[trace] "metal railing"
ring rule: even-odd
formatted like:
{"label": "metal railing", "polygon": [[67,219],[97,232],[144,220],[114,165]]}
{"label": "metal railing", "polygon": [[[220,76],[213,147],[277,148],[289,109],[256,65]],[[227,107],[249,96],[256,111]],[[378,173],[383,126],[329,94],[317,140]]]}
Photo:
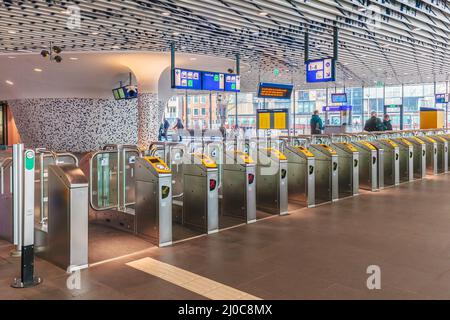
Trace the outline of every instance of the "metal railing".
{"label": "metal railing", "polygon": [[127,209],[135,204],[134,165],[136,158],[143,155],[140,149],[134,145],[120,145],[108,144],[101,150],[96,152],[90,157],[89,164],[90,173],[89,176],[89,199],[91,207],[95,210],[100,211],[114,209],[124,212],[128,212]]}

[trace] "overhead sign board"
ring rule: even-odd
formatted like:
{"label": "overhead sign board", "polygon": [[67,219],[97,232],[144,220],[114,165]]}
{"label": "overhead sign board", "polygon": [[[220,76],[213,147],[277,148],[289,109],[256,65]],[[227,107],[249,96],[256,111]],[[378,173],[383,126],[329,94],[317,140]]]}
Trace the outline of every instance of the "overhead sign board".
{"label": "overhead sign board", "polygon": [[240,76],[235,74],[229,74],[214,72],[175,68],[173,73],[174,79],[174,88],[179,89],[202,90],[215,91],[219,91],[240,92]]}
{"label": "overhead sign board", "polygon": [[335,94],[331,94],[331,99],[332,103],[347,103],[347,94],[345,93],[333,93]]}
{"label": "overhead sign board", "polygon": [[327,82],[335,81],[335,60],[332,58],[326,58],[324,59],[310,60],[306,62],[306,79],[308,83],[312,83]]}
{"label": "overhead sign board", "polygon": [[352,110],[352,106],[350,105],[343,105],[341,106],[323,106],[322,109],[323,112],[334,112],[347,111]]}
{"label": "overhead sign board", "polygon": [[258,97],[260,98],[283,99],[290,99],[292,94],[293,86],[292,84],[287,84],[267,83],[260,83],[258,90]]}
{"label": "overhead sign board", "polygon": [[288,128],[288,109],[285,108],[281,109],[261,109],[257,110],[257,129],[263,129],[267,130],[271,129],[284,130]]}
{"label": "overhead sign board", "polygon": [[449,102],[449,98],[447,94],[436,94],[435,97],[435,103],[447,103]]}

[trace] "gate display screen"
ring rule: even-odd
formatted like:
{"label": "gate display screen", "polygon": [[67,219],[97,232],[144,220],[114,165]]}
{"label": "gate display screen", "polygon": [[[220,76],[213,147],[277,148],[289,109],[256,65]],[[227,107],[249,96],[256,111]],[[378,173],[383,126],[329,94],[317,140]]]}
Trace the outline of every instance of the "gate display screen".
{"label": "gate display screen", "polygon": [[331,99],[332,103],[347,103],[347,97],[346,93],[337,93],[335,94],[331,94]]}
{"label": "gate display screen", "polygon": [[184,69],[176,69],[174,70],[175,82],[175,88],[180,89],[186,89],[201,90],[202,88],[201,71],[190,70]]}
{"label": "gate display screen", "polygon": [[260,98],[283,99],[290,99],[292,94],[293,86],[292,84],[285,84],[265,83],[260,83],[258,91],[258,97]]}
{"label": "gate display screen", "polygon": [[306,79],[308,83],[313,83],[328,82],[335,81],[335,60],[332,58],[325,58],[327,59],[310,60],[306,62]]}
{"label": "gate display screen", "polygon": [[239,75],[231,74],[225,74],[225,91],[232,92],[239,92],[240,90],[240,77]]}
{"label": "gate display screen", "polygon": [[216,91],[223,91],[225,88],[225,78],[224,74],[220,73],[208,72],[202,72],[202,86],[203,90]]}

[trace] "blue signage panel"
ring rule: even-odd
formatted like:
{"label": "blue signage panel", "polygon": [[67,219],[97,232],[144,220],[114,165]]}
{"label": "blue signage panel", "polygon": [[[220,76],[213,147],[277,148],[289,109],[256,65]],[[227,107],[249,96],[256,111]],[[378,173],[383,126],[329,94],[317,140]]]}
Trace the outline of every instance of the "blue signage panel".
{"label": "blue signage panel", "polygon": [[322,107],[322,111],[327,112],[334,112],[347,111],[352,110],[352,106],[350,105],[345,105],[341,106],[324,106]]}
{"label": "blue signage panel", "polygon": [[286,84],[266,83],[260,83],[258,90],[258,97],[261,98],[284,99],[290,99],[292,94],[293,86],[292,84]]}
{"label": "blue signage panel", "polygon": [[332,103],[347,103],[347,94],[345,93],[334,93],[336,94],[331,94],[331,99]]}
{"label": "blue signage panel", "polygon": [[234,92],[239,92],[240,90],[240,76],[235,74],[225,74],[225,91]]}
{"label": "blue signage panel", "polygon": [[180,69],[176,68],[174,72],[175,80],[175,88],[180,89],[187,89],[200,90],[202,89],[201,76],[201,71],[190,70],[184,69]]}
{"label": "blue signage panel", "polygon": [[308,83],[328,82],[335,81],[335,60],[332,58],[327,58],[325,59],[310,60],[306,62],[306,79]]}
{"label": "blue signage panel", "polygon": [[202,88],[203,90],[216,91],[223,91],[225,87],[224,80],[224,74],[220,73],[210,72],[202,72]]}
{"label": "blue signage panel", "polygon": [[448,101],[448,96],[445,94],[436,94],[435,97],[435,103],[447,103]]}

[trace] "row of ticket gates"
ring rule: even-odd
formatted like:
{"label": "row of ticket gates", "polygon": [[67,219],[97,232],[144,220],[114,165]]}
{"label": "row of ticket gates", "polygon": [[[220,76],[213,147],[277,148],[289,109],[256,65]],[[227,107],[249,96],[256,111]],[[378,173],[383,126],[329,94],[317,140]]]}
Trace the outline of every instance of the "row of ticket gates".
{"label": "row of ticket gates", "polygon": [[[107,146],[102,150],[89,155],[89,167],[82,170],[79,158],[67,153],[59,154],[37,149],[34,188],[35,242],[46,248],[45,258],[62,267],[88,265],[88,221],[107,224],[146,239],[160,247],[173,244],[173,226],[182,226],[200,233],[211,234],[225,227],[224,222],[251,223],[262,217],[286,214],[301,207],[310,207],[357,195],[361,189],[373,191],[448,171],[450,133],[443,130],[422,130],[338,135],[288,136],[274,139],[220,140],[195,139],[179,142],[155,142],[146,150],[140,150],[133,146]],[[1,163],[0,218],[0,237],[15,243],[13,204],[8,199],[7,159]]]}

